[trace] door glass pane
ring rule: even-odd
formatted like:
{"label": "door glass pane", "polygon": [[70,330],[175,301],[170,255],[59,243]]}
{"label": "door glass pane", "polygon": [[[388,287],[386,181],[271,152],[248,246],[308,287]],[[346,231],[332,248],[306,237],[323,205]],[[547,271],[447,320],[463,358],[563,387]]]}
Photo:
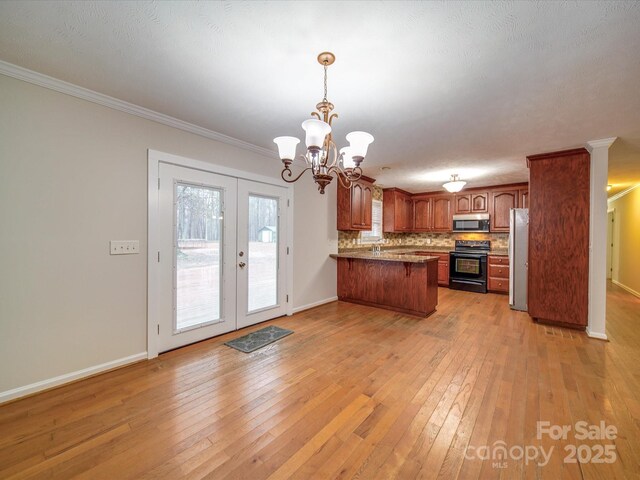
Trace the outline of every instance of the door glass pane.
{"label": "door glass pane", "polygon": [[249,312],[277,305],[277,297],[278,287],[277,283],[278,257],[278,203],[277,199],[249,194],[248,232],[249,247],[248,256],[248,308]]}
{"label": "door glass pane", "polygon": [[176,246],[175,250],[176,280],[175,304],[176,312],[176,331],[199,326],[220,320],[221,314],[221,286],[222,214],[222,191],[214,188],[177,183],[176,188],[176,225]]}

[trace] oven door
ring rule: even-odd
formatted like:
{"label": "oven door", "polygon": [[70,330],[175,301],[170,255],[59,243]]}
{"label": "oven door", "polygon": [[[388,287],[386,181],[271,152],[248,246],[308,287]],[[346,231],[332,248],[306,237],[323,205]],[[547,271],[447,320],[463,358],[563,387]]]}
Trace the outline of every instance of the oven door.
{"label": "oven door", "polygon": [[452,252],[450,255],[450,286],[453,288],[486,293],[487,289],[487,254],[479,254]]}

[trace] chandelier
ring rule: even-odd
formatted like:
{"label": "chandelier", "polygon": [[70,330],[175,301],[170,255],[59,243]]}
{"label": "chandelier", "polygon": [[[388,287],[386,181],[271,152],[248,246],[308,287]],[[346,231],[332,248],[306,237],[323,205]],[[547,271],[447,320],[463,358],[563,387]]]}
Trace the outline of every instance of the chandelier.
{"label": "chandelier", "polygon": [[350,145],[343,148],[338,152],[337,146],[332,139],[331,130],[332,121],[339,116],[332,112],[334,105],[327,100],[327,68],[336,61],[334,54],[330,52],[323,52],[317,56],[318,62],[324,67],[324,97],[316,106],[317,111],[311,113],[314,118],[306,120],[301,124],[306,133],[305,141],[307,149],[306,153],[298,156],[305,162],[306,167],[299,175],[292,179],[293,174],[290,167],[296,155],[296,146],[300,141],[297,137],[283,136],[273,139],[278,147],[280,158],[284,165],[281,176],[284,181],[292,183],[300,179],[305,172],[310,170],[320,193],[324,194],[326,186],[331,183],[333,176],[337,176],[341,184],[346,188],[351,188],[356,181],[361,177],[362,173],[360,166],[366,155],[368,146],[375,139],[369,133],[358,131],[352,132],[345,136]]}
{"label": "chandelier", "polygon": [[452,193],[459,192],[465,186],[467,182],[459,180],[458,174],[453,174],[450,181],[442,185],[446,190]]}

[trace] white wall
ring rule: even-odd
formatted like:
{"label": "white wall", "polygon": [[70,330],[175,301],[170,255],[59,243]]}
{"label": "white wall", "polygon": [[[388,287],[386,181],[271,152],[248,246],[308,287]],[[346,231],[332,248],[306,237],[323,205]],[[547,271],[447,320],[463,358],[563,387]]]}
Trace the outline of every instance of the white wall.
{"label": "white wall", "polygon": [[308,188],[300,189],[295,185],[295,210],[294,214],[295,236],[294,269],[294,309],[298,309],[311,306],[326,299],[333,298],[337,299],[336,294],[337,264],[336,260],[329,258],[328,254],[337,252],[338,233],[337,228],[337,193],[336,180],[326,189],[324,195],[320,195],[311,179],[310,172],[306,172],[302,180],[297,181],[306,184]]}
{"label": "white wall", "polygon": [[640,225],[638,221],[640,217],[640,184],[620,196],[616,195],[609,200],[608,207],[615,210],[615,221],[613,225],[613,239],[614,243],[612,261],[612,281],[640,298],[640,253],[638,249],[640,242]]}
{"label": "white wall", "polygon": [[[270,176],[279,176],[280,164],[276,158],[270,158],[17,80],[0,74],[0,297],[0,399],[3,392],[134,355],[146,351],[147,149],[153,149]],[[328,258],[327,239],[335,238],[335,185],[326,196],[319,195],[309,177],[295,185],[294,266],[294,308],[336,296],[336,275],[334,262]],[[111,239],[140,239],[140,255],[110,256],[108,246]]]}

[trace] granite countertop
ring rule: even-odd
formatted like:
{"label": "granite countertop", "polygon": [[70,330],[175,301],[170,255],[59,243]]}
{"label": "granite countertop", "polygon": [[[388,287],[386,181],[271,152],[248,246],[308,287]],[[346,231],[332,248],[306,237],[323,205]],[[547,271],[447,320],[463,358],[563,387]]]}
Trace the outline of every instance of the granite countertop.
{"label": "granite countertop", "polygon": [[[436,256],[413,255],[396,250],[392,251],[383,251],[379,253],[375,253],[367,249],[358,249],[362,251],[354,251],[335,254],[330,254],[330,258],[343,258],[369,260],[415,263],[426,263],[432,261],[436,261],[440,258]],[[412,249],[408,251],[414,251],[417,249]]]}
{"label": "granite countertop", "polygon": [[[417,252],[450,253],[455,247],[443,246],[419,245],[414,246],[403,246],[383,247],[382,250],[381,255],[400,255],[406,252]],[[337,255],[341,256],[345,254],[372,255],[371,247],[361,247],[359,248],[345,249],[337,254]],[[508,248],[492,248],[489,253],[491,255],[508,256]],[[361,257],[352,257],[356,259]]]}

